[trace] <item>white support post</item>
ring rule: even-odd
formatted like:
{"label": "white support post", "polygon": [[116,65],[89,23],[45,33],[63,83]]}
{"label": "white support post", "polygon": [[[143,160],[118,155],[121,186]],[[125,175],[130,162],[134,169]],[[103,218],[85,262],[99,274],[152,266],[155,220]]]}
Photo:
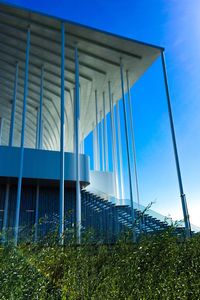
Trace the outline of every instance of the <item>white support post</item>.
{"label": "white support post", "polygon": [[119,192],[118,175],[117,157],[116,150],[116,135],[114,119],[113,98],[112,100],[113,95],[111,93],[111,84],[109,80],[108,84],[109,102],[110,115],[111,127],[111,141],[112,157],[112,161],[114,180],[116,198],[119,199]]}
{"label": "white support post", "polygon": [[81,149],[80,153],[81,151],[81,154],[84,154],[85,151],[84,146],[84,137],[82,133]]}
{"label": "white support post", "polygon": [[35,144],[35,148],[38,149],[39,137],[39,111],[37,107],[36,110],[37,111],[36,114],[36,135]]}
{"label": "white support post", "polygon": [[14,89],[12,105],[11,119],[10,128],[9,145],[11,147],[13,146],[14,132],[15,119],[16,105],[17,96],[18,80],[18,74],[19,66],[18,62],[16,62],[15,79],[14,85]]}
{"label": "white support post", "polygon": [[[42,149],[43,147],[42,127],[43,127],[42,113],[43,109],[43,81],[44,71],[44,67],[42,64],[41,71],[40,90],[40,96],[39,111],[37,108],[37,121],[36,140],[36,148],[38,149]],[[35,218],[35,242],[37,241],[38,237],[38,232],[39,214],[39,201],[40,191],[40,187],[39,182],[36,187],[36,199]]]}
{"label": "white support post", "polygon": [[102,115],[102,111],[100,111],[100,121],[101,137],[101,170],[104,171],[105,171],[105,167],[104,152],[104,142],[103,127],[103,122]]}
{"label": "white support post", "polygon": [[41,149],[43,148],[43,141],[42,132],[43,116],[43,90],[44,82],[43,84],[44,80],[44,67],[42,64],[41,71],[40,88],[40,101],[39,110],[38,131],[38,148]]}
{"label": "white support post", "polygon": [[126,109],[125,97],[124,90],[124,85],[123,68],[122,61],[120,58],[120,68],[121,84],[122,96],[123,110],[124,116],[125,134],[125,139],[127,156],[128,164],[128,175],[129,185],[130,197],[132,216],[132,224],[133,242],[137,241],[136,240],[135,221],[134,204],[133,200],[132,181],[131,171],[130,158],[129,147],[128,128],[127,116]]}
{"label": "white support post", "polygon": [[59,216],[60,218],[59,227],[59,231],[60,243],[63,244],[64,242],[64,197],[65,199],[64,190],[64,164],[65,166],[64,157],[65,133],[65,101],[64,97],[65,85],[65,26],[63,21],[61,24],[61,88],[60,119],[61,117],[60,124],[60,197],[59,201],[60,207],[60,212]]}
{"label": "white support post", "polygon": [[[13,95],[12,108],[11,115],[10,128],[9,143],[9,147],[13,147],[14,131],[15,118],[16,104],[17,95],[18,79],[18,74],[19,66],[18,62],[16,62],[15,77]],[[3,239],[5,243],[5,237],[8,224],[8,209],[9,201],[10,189],[10,185],[11,184],[7,183],[6,188],[5,202],[4,209],[3,228],[3,234],[4,236]]]}
{"label": "white support post", "polygon": [[16,247],[18,242],[19,222],[20,212],[21,196],[22,182],[23,172],[24,152],[25,129],[26,121],[26,107],[27,103],[28,85],[29,65],[29,61],[30,41],[30,27],[28,27],[27,33],[26,54],[25,72],[24,85],[24,93],[23,104],[22,125],[21,138],[20,159],[20,167],[18,179],[17,197],[16,208],[15,220],[14,233],[14,241]]}
{"label": "white support post", "polygon": [[3,126],[3,121],[4,121],[2,117],[0,119],[0,147],[2,144],[2,140]]}
{"label": "white support post", "polygon": [[99,133],[98,118],[98,99],[97,90],[95,90],[95,102],[96,118],[96,170],[100,170],[100,156],[99,141]]}
{"label": "white support post", "polygon": [[105,171],[108,172],[109,170],[108,152],[108,144],[107,127],[107,121],[106,117],[105,104],[105,92],[103,92],[103,112],[104,128],[104,152],[105,164],[104,162],[105,166]]}
{"label": "white support post", "polygon": [[36,210],[35,217],[35,236],[34,238],[36,243],[38,239],[38,231],[39,215],[39,198],[40,188],[39,184],[37,184],[36,191],[36,207],[35,212]]}
{"label": "white support post", "polygon": [[93,122],[93,167],[95,171],[96,169],[96,128]]}
{"label": "white support post", "polygon": [[79,49],[75,48],[75,115],[76,125],[75,130],[76,150],[76,217],[77,243],[80,244],[81,242],[81,202],[80,183],[80,158],[79,154],[80,140],[79,135],[80,115],[80,105],[79,84],[79,65],[78,50]]}
{"label": "white support post", "polygon": [[131,129],[132,145],[133,161],[134,165],[135,181],[136,195],[137,199],[138,209],[140,212],[140,202],[139,187],[138,180],[137,165],[136,154],[135,139],[134,130],[133,117],[132,112],[131,95],[130,90],[129,77],[129,73],[127,69],[126,74],[127,84],[128,100],[129,110],[128,108],[130,121]]}
{"label": "white support post", "polygon": [[171,103],[169,88],[167,74],[167,73],[164,52],[163,50],[161,53],[161,57],[163,72],[165,88],[167,100],[168,111],[170,126],[172,139],[174,154],[177,174],[179,187],[181,200],[183,213],[185,226],[185,232],[187,237],[191,237],[191,227],[188,209],[187,205],[186,194],[185,196],[183,185],[181,172],[179,160],[177,145],[175,131],[173,117]]}
{"label": "white support post", "polygon": [[123,161],[122,156],[123,158],[122,148],[121,131],[121,125],[119,109],[119,100],[116,105],[116,111],[117,129],[118,144],[119,162],[119,170],[120,184],[120,189],[121,195],[122,205],[124,205],[124,180],[123,165]]}
{"label": "white support post", "polygon": [[6,233],[8,226],[8,210],[9,200],[10,190],[10,186],[9,182],[6,186],[6,193],[5,198],[4,211],[3,226],[3,231],[2,229],[3,235],[3,243],[7,242],[6,241]]}

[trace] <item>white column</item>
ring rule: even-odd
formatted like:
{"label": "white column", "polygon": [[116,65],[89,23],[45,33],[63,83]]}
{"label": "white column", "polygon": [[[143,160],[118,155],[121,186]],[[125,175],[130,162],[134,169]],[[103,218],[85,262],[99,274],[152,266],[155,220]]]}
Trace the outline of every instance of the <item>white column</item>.
{"label": "white column", "polygon": [[93,122],[93,167],[95,171],[97,167],[96,158],[96,143],[97,145],[96,140],[96,128]]}
{"label": "white column", "polygon": [[[16,104],[17,95],[18,79],[18,75],[19,65],[17,61],[16,66],[15,73],[15,77],[13,93],[12,109],[11,114],[10,128],[9,143],[9,147],[13,147],[14,131],[15,118]],[[7,228],[8,210],[9,201],[10,189],[10,185],[8,182],[6,186],[6,191],[4,208],[4,212],[3,227],[3,239],[5,242],[5,236]]]}
{"label": "white column", "polygon": [[105,92],[103,92],[103,112],[104,128],[104,150],[105,166],[105,171],[107,171],[108,173],[109,169],[108,153],[108,144],[107,129],[107,122],[105,108]]}
{"label": "white column", "polygon": [[105,171],[105,167],[104,152],[104,142],[103,127],[103,122],[102,115],[102,111],[100,111],[100,121],[101,137],[101,164],[102,162],[101,166],[101,170],[104,171]]}
{"label": "white column", "polygon": [[[112,156],[112,162],[114,179],[115,189],[115,195],[119,200],[119,192],[118,175],[117,171],[118,169],[117,162],[116,145],[116,135],[114,119],[113,101],[112,97],[114,96],[111,93],[111,84],[109,80],[108,84],[109,100],[110,115],[111,121],[111,138]],[[119,204],[118,202],[117,204]]]}
{"label": "white column", "polygon": [[85,142],[84,144],[85,140],[83,134],[82,135],[81,148],[81,154],[84,154],[85,150]]}
{"label": "white column", "polygon": [[43,89],[44,73],[44,67],[42,64],[41,71],[40,92],[40,101],[39,112],[38,129],[38,148],[41,149],[43,148],[43,139],[42,132],[43,116]]}
{"label": "white column", "polygon": [[80,184],[80,158],[79,154],[80,140],[79,134],[80,118],[80,105],[79,84],[79,65],[78,50],[79,49],[75,48],[75,114],[76,126],[75,130],[76,150],[76,221],[77,239],[77,243],[80,244],[81,242],[81,203]]}
{"label": "white column", "polygon": [[135,180],[136,196],[137,198],[138,210],[140,210],[140,200],[139,189],[138,178],[137,167],[136,152],[135,141],[134,128],[133,119],[132,110],[131,97],[129,81],[129,73],[127,69],[126,74],[127,84],[128,100],[129,110],[128,108],[130,121],[131,129],[132,144],[133,160],[134,166]]}
{"label": "white column", "polygon": [[10,129],[9,144],[10,148],[13,144],[14,132],[15,117],[16,107],[17,94],[18,80],[18,75],[19,65],[17,61],[16,65],[15,76],[14,88],[13,97],[12,107],[11,118]]}
{"label": "white column", "polygon": [[95,102],[96,118],[96,170],[100,170],[100,156],[99,141],[99,133],[98,118],[98,99],[97,90],[95,90]]}
{"label": "white column", "polygon": [[124,204],[124,182],[123,165],[123,161],[122,156],[123,158],[122,148],[121,131],[121,125],[119,109],[119,100],[116,105],[116,110],[117,128],[118,144],[119,162],[119,169],[120,185],[120,189],[121,195],[120,195],[122,200],[122,204]]}
{"label": "white column", "polygon": [[173,117],[171,103],[170,94],[169,90],[167,73],[165,60],[164,51],[161,51],[161,57],[163,72],[164,77],[165,89],[166,93],[168,110],[172,139],[174,154],[178,179],[180,194],[184,219],[186,236],[189,237],[191,236],[191,227],[188,209],[187,204],[186,196],[184,192],[182,178],[179,160],[177,145],[175,131]]}
{"label": "white column", "polygon": [[30,27],[28,27],[27,33],[26,54],[25,72],[24,85],[23,109],[22,120],[21,142],[20,155],[20,167],[18,179],[17,197],[16,206],[15,220],[14,235],[14,241],[16,247],[18,240],[19,222],[20,212],[21,196],[22,182],[23,172],[24,152],[25,129],[26,117],[26,110],[28,89],[28,85],[29,65],[29,61],[30,41]]}
{"label": "white column", "polygon": [[3,235],[3,242],[7,241],[6,240],[6,232],[8,225],[8,210],[9,200],[10,190],[10,186],[8,183],[6,186],[5,204],[4,205],[4,212],[3,227],[3,231],[2,229]]}
{"label": "white column", "polygon": [[38,149],[39,135],[39,110],[37,107],[36,112],[37,110],[36,115],[36,135],[35,144],[35,148]]}
{"label": "white column", "polygon": [[59,218],[60,216],[59,229],[60,241],[62,245],[64,242],[64,191],[64,156],[65,136],[65,113],[64,115],[65,109],[65,101],[64,97],[65,85],[65,26],[63,21],[61,24],[61,92],[60,113],[60,192],[59,203],[60,213]]}
{"label": "white column", "polygon": [[40,190],[39,183],[36,188],[36,207],[35,212],[36,210],[35,217],[35,235],[34,239],[35,237],[35,242],[37,241],[38,237],[38,231],[39,215],[39,196]]}
{"label": "white column", "polygon": [[122,60],[120,57],[120,67],[121,85],[122,98],[123,110],[124,117],[125,133],[125,140],[127,157],[128,167],[128,173],[129,189],[130,195],[131,209],[132,215],[131,213],[132,221],[132,228],[133,240],[135,243],[136,239],[135,220],[134,204],[133,199],[132,181],[131,170],[130,162],[129,143],[128,128],[127,119],[126,106],[124,90],[124,79],[123,75],[124,71],[123,70]]}
{"label": "white column", "polygon": [[2,145],[2,140],[3,126],[3,118],[0,118],[0,145]]}

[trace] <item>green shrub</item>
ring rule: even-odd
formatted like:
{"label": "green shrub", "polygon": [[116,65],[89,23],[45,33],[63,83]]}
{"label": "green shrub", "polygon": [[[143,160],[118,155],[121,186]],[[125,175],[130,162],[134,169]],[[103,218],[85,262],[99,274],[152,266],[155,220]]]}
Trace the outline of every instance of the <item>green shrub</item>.
{"label": "green shrub", "polygon": [[16,248],[8,245],[0,249],[0,261],[1,265],[0,274],[0,299],[4,300],[39,299],[96,299],[154,299],[152,300],[161,299],[168,300],[175,299],[200,299],[200,235],[196,234],[191,238],[186,240],[173,234],[173,227],[167,231],[160,234],[149,236],[143,236],[136,244],[132,244],[127,236],[123,236],[115,245],[92,245],[86,242],[78,247],[74,242],[62,247],[49,239],[37,244],[32,243],[26,244],[21,244]]}

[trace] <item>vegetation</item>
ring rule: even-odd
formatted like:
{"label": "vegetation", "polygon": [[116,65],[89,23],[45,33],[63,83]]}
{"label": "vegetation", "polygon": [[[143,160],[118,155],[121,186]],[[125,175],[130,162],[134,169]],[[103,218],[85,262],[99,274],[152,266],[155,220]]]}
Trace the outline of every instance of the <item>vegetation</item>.
{"label": "vegetation", "polygon": [[86,242],[79,247],[72,242],[63,247],[59,246],[54,239],[47,238],[42,244],[27,243],[29,244],[21,244],[16,248],[11,245],[0,248],[0,300],[11,299],[17,300],[24,299],[74,299],[149,299],[171,299],[200,299],[200,235],[195,235],[189,239],[178,237],[173,233],[173,228],[158,235],[148,236],[143,236],[136,244],[132,244],[126,234],[114,245],[91,244]]}

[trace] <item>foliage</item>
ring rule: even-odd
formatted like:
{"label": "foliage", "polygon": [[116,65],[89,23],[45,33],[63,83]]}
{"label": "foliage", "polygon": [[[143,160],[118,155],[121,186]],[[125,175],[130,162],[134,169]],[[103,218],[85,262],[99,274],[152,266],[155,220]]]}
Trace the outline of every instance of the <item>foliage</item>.
{"label": "foliage", "polygon": [[0,261],[1,265],[0,274],[0,299],[15,299],[19,300],[24,299],[70,299],[74,300],[79,299],[152,299],[182,299],[200,299],[200,235],[196,234],[192,238],[188,239],[181,238],[174,234],[174,229],[173,227],[165,232],[150,236],[142,236],[136,244],[131,244],[129,236],[124,235],[115,245],[92,244],[86,241],[80,245],[76,245],[73,241],[64,246],[59,246],[55,239],[50,237],[41,243],[36,244],[32,243],[21,244],[16,248],[10,245],[0,248]]}

